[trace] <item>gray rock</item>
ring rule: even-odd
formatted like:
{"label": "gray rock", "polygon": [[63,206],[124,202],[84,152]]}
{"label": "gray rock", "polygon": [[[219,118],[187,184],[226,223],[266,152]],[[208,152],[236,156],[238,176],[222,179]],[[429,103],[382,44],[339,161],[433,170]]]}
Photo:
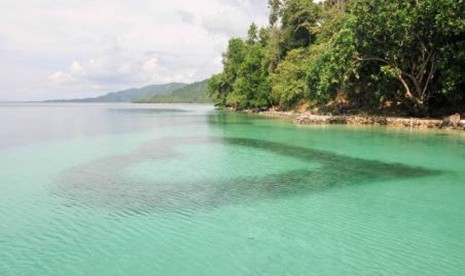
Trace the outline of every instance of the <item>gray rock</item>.
{"label": "gray rock", "polygon": [[457,128],[460,126],[461,122],[461,117],[459,113],[452,115],[444,119],[442,123],[441,127],[450,127]]}

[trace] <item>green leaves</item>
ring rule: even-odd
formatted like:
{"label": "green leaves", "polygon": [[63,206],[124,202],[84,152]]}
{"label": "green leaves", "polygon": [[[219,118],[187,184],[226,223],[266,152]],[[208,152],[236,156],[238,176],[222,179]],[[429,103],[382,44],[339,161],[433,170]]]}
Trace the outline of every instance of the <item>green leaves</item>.
{"label": "green leaves", "polygon": [[399,68],[393,67],[390,65],[384,65],[386,66],[381,66],[381,72],[388,76],[392,78],[397,78],[402,72]]}
{"label": "green leaves", "polygon": [[321,16],[321,6],[308,0],[287,0],[282,8],[282,24],[281,28],[283,36],[284,46],[285,51],[301,47],[305,47],[311,44],[316,39],[315,30],[317,28],[317,24]]}
{"label": "green leaves", "polygon": [[316,57],[309,67],[308,72],[307,79],[309,87],[309,95],[310,99],[319,103],[325,103],[335,98],[338,91],[346,87],[351,77],[356,74],[354,58],[356,56],[355,39],[351,26],[352,22],[350,17],[345,17],[345,22],[343,27],[333,35],[330,41],[321,44],[313,48]]}
{"label": "green leaves", "polygon": [[[453,63],[450,59],[456,54],[447,49],[451,47],[459,52],[463,51],[453,45],[464,41],[465,31],[463,25],[465,14],[464,1],[448,0],[426,0],[418,1],[396,0],[391,1],[375,0],[356,0],[351,11],[355,16],[357,22],[353,26],[356,37],[356,45],[360,61],[371,63],[374,71],[380,70],[386,77],[390,78],[392,83],[398,85],[393,92],[399,101],[410,101],[407,107],[412,108],[412,113],[423,114],[428,112],[430,100],[435,97],[438,87],[449,87],[445,90],[456,94],[461,82],[456,78],[452,77],[449,70],[442,65]],[[446,78],[448,83],[445,85]]]}
{"label": "green leaves", "polygon": [[308,67],[311,62],[311,58],[306,49],[296,49],[289,52],[284,60],[279,64],[274,73],[270,76],[271,90],[271,99],[273,104],[277,105],[283,109],[290,109],[294,107],[303,99],[307,96],[308,88],[306,81],[306,72]]}
{"label": "green leaves", "polygon": [[270,27],[260,28],[252,23],[245,39],[231,39],[224,57],[224,69],[222,73],[213,77],[209,84],[209,94],[218,105],[246,109],[266,108],[275,105],[283,109],[293,109],[301,100],[308,100],[314,103],[325,104],[334,100],[342,91],[346,100],[375,110],[389,101],[398,106],[400,102],[414,115],[426,115],[431,108],[442,105],[465,105],[465,79],[462,72],[465,72],[465,0],[423,0],[419,1],[403,0],[327,0],[318,4],[308,0],[270,0]]}
{"label": "green leaves", "polygon": [[229,43],[228,50],[224,56],[224,68],[223,73],[213,76],[208,85],[208,93],[216,105],[231,107],[238,109],[249,109],[264,108],[269,106],[269,84],[266,71],[264,67],[265,53],[265,42],[266,38],[261,30],[260,38],[257,32],[257,26],[253,23],[249,30],[249,36],[246,42],[240,39],[231,39]]}

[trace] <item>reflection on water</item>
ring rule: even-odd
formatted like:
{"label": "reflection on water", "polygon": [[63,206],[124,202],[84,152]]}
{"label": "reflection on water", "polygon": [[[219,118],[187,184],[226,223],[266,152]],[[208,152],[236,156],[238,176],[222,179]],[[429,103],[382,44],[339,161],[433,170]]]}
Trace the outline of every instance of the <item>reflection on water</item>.
{"label": "reflection on water", "polygon": [[0,104],[0,149],[28,145],[39,142],[46,141],[112,134],[120,134],[146,130],[152,127],[162,127],[189,124],[205,124],[205,114],[212,110],[213,106],[201,105],[179,105],[175,107],[163,105],[104,104],[53,104],[39,103],[37,104]]}
{"label": "reflection on water", "polygon": [[167,114],[176,113],[185,113],[190,111],[184,109],[164,108],[115,108],[111,108],[107,110],[110,112],[127,113],[152,114],[158,114],[169,113]]}

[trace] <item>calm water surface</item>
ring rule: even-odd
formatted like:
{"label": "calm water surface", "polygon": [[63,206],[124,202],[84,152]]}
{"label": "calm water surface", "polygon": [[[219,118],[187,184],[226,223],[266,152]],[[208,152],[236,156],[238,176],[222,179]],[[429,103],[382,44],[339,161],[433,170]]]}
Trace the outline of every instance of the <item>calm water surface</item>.
{"label": "calm water surface", "polygon": [[194,105],[2,104],[0,108],[0,275],[465,275],[465,135],[376,128],[322,127],[298,127],[283,121],[216,111],[208,106]]}

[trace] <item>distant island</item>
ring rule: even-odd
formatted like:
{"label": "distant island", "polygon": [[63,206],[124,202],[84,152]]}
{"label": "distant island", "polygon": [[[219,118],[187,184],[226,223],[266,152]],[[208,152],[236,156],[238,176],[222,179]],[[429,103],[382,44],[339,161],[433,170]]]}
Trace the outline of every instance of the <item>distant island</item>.
{"label": "distant island", "polygon": [[206,93],[208,80],[203,80],[205,81],[196,82],[179,88],[169,93],[159,93],[150,97],[140,98],[133,101],[133,102],[138,103],[210,103],[213,101],[208,98]]}
{"label": "distant island", "polygon": [[49,100],[44,102],[71,103],[132,103],[208,103],[212,101],[208,99],[206,92],[207,88],[206,87],[208,80],[204,80],[204,81],[192,83],[193,84],[179,83],[174,82],[166,84],[159,84],[151,85],[139,88],[133,88],[115,92],[108,93],[99,97],[64,100]]}

